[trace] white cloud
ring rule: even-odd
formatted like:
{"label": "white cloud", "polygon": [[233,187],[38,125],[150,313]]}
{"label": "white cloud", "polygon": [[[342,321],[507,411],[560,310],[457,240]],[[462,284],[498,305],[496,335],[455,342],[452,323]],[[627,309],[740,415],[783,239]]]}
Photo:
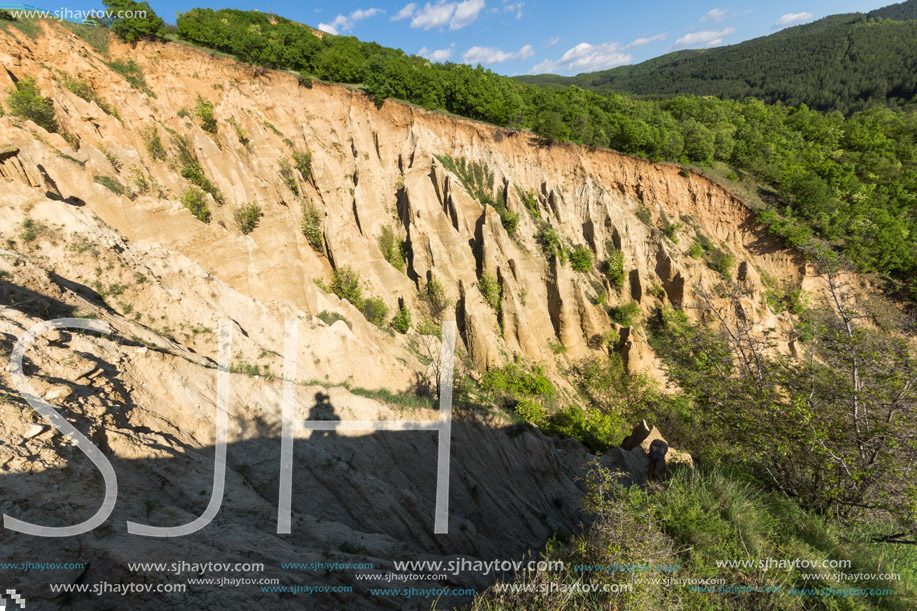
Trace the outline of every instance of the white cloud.
{"label": "white cloud", "polygon": [[474,22],[477,18],[479,13],[485,6],[485,0],[466,0],[455,5],[455,13],[450,22],[450,30],[458,30]]}
{"label": "white cloud", "polygon": [[644,37],[638,38],[633,41],[623,48],[627,49],[640,46],[654,42],[656,42],[666,39],[669,33],[663,33],[650,37]]}
{"label": "white cloud", "polygon": [[628,53],[623,53],[620,43],[611,42],[595,45],[583,42],[568,50],[558,60],[544,60],[532,68],[528,73],[533,74],[559,71],[580,73],[608,69],[631,62],[633,57]]}
{"label": "white cloud", "polygon": [[426,3],[423,8],[418,8],[415,3],[410,3],[404,6],[392,19],[393,21],[411,18],[410,27],[427,30],[442,27],[448,24],[451,30],[458,30],[474,22],[486,5],[485,0],[465,0],[461,2],[445,2],[445,0],[440,0],[435,4]]}
{"label": "white cloud", "polygon": [[424,8],[413,13],[410,26],[413,28],[421,28],[426,30],[447,25],[455,12],[455,3],[440,3],[435,6],[427,3]]}
{"label": "white cloud", "polygon": [[384,12],[385,11],[375,8],[371,8],[369,9],[359,9],[355,11],[350,14],[350,19],[354,21],[358,21],[363,19],[370,18],[376,15]]}
{"label": "white cloud", "polygon": [[554,73],[559,71],[560,65],[555,60],[544,60],[533,67],[527,74],[539,74]]}
{"label": "white cloud", "polygon": [[416,3],[409,3],[402,8],[398,13],[391,17],[391,21],[403,20],[412,17],[417,7]]}
{"label": "white cloud", "polygon": [[419,50],[417,54],[434,62],[444,62],[449,60],[452,56],[454,50],[451,48],[431,50],[426,47],[424,47]]}
{"label": "white cloud", "polygon": [[545,44],[545,48],[549,48],[555,45],[560,42],[561,38],[559,37],[553,37]]}
{"label": "white cloud", "polygon": [[320,22],[318,25],[318,29],[329,34],[334,35],[338,35],[339,33],[338,29],[333,25]]}
{"label": "white cloud", "polygon": [[703,16],[700,20],[700,22],[705,22],[709,21],[715,23],[720,23],[727,16],[727,12],[728,11],[716,8],[711,10]]}
{"label": "white cloud", "polygon": [[463,62],[470,65],[483,64],[492,64],[501,63],[510,60],[523,60],[529,58],[534,54],[534,48],[530,45],[526,45],[516,52],[508,52],[495,48],[475,46],[469,49],[463,56]]}
{"label": "white cloud", "polygon": [[319,22],[318,29],[333,35],[337,35],[341,32],[349,31],[353,29],[355,22],[372,17],[386,12],[376,8],[370,8],[368,9],[358,9],[352,12],[347,16],[340,14],[329,24]]}
{"label": "white cloud", "polygon": [[799,24],[809,20],[813,17],[812,13],[806,12],[801,12],[799,13],[791,13],[781,16],[777,21],[774,26],[775,29]]}
{"label": "white cloud", "polygon": [[702,31],[689,33],[677,40],[671,48],[674,49],[679,49],[691,47],[696,47],[700,45],[710,46],[714,46],[722,43],[724,37],[732,34],[736,31],[734,27],[728,27],[720,31]]}
{"label": "white cloud", "polygon": [[517,2],[511,3],[506,0],[502,0],[504,1],[503,12],[515,13],[515,19],[521,19],[523,12],[524,2]]}

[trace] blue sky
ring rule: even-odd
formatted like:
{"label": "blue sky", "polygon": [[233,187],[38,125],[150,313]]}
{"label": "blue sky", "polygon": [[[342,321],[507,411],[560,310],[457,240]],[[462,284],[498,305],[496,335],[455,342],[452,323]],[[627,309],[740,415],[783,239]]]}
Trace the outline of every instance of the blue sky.
{"label": "blue sky", "polygon": [[440,61],[479,63],[507,75],[548,72],[569,75],[639,62],[678,49],[728,45],[833,14],[848,12],[866,12],[895,2],[891,0],[831,0],[712,1],[695,4],[670,0],[618,1],[596,0],[435,0],[431,1],[329,0],[302,3],[289,0],[210,2],[194,0],[151,0],[150,5],[166,20],[174,23],[174,14],[196,6],[270,11],[333,33],[351,35]]}

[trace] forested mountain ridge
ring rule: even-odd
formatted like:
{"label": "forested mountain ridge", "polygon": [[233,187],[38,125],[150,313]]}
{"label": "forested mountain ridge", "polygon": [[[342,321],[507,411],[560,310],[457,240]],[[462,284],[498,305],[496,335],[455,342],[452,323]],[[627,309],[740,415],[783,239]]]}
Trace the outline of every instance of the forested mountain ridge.
{"label": "forested mountain ridge", "polygon": [[837,110],[846,114],[878,105],[900,106],[912,103],[917,95],[917,73],[912,69],[917,62],[917,0],[866,13],[855,13],[830,16],[812,23],[785,29],[771,35],[720,48],[675,52],[634,65],[569,77],[553,75],[522,76],[517,78],[526,83],[557,86],[575,85],[598,93],[625,92],[643,96],[664,97],[678,94],[707,95],[740,100],[750,96],[769,103],[802,104],[823,111]]}

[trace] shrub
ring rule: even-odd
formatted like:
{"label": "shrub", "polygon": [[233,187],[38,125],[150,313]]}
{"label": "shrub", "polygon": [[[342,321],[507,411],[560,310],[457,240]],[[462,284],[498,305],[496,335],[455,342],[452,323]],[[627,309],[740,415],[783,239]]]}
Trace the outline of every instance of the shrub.
{"label": "shrub", "polygon": [[282,178],[289,189],[295,195],[299,195],[298,183],[297,182],[292,167],[286,158],[280,158],[278,161],[279,170]]}
{"label": "shrub", "polygon": [[688,253],[693,257],[698,258],[703,258],[707,266],[711,269],[718,272],[724,279],[728,279],[731,275],[732,268],[735,266],[736,261],[734,256],[724,251],[713,243],[710,239],[702,235],[698,235],[697,241],[692,246]]}
{"label": "shrub", "polygon": [[331,325],[340,320],[344,321],[350,329],[351,323],[342,315],[336,312],[331,312],[323,310],[316,316],[321,320],[327,325]]}
{"label": "shrub", "polygon": [[195,187],[191,187],[184,192],[181,199],[183,205],[199,220],[205,223],[209,223],[211,218],[211,213],[206,201],[206,195],[202,190]]}
{"label": "shrub", "polygon": [[581,246],[577,246],[571,254],[570,259],[572,267],[575,271],[582,272],[588,272],[592,270],[593,264],[593,254],[591,249]]}
{"label": "shrub", "polygon": [[317,253],[324,253],[324,238],[322,220],[322,213],[314,204],[310,203],[303,207],[301,226],[301,231],[311,246]]}
{"label": "shrub", "polygon": [[616,444],[616,440],[612,439],[614,428],[611,415],[602,413],[599,409],[591,407],[584,410],[576,406],[570,406],[566,409],[555,413],[542,424],[542,428],[548,435],[573,438],[580,441],[593,452],[603,452]]}
{"label": "shrub", "polygon": [[545,256],[549,258],[555,254],[560,254],[562,247],[559,235],[553,227],[547,223],[543,223],[536,235],[536,240],[541,246]]}
{"label": "shrub", "polygon": [[391,228],[387,225],[382,228],[382,233],[378,240],[379,247],[385,259],[399,271],[404,271],[406,254],[405,242],[399,239]]}
{"label": "shrub", "polygon": [[708,266],[713,270],[719,273],[722,277],[727,278],[731,276],[732,270],[735,267],[736,261],[734,256],[718,248],[715,248],[708,252],[705,258]]}
{"label": "shrub", "polygon": [[6,10],[0,9],[0,20],[11,21],[17,21],[17,19],[10,12]]}
{"label": "shrub", "polygon": [[801,316],[806,310],[808,305],[807,292],[799,288],[791,288],[787,290],[771,289],[765,293],[765,298],[768,304],[774,312],[779,313],[784,311],[788,311],[797,316]]}
{"label": "shrub", "polygon": [[498,213],[501,219],[501,222],[508,235],[513,236],[517,229],[520,219],[520,215],[505,208],[498,208]]}
{"label": "shrub", "polygon": [[624,255],[623,251],[612,248],[608,250],[608,257],[605,262],[604,269],[605,274],[612,286],[619,290],[623,287],[624,281],[626,275],[624,269]]}
{"label": "shrub", "polygon": [[652,226],[652,216],[650,210],[646,206],[640,205],[635,213],[638,219],[646,225],[648,226]]}
{"label": "shrub", "polygon": [[502,286],[497,278],[492,274],[485,272],[479,280],[478,285],[480,291],[485,301],[498,315],[501,309],[502,295]]}
{"label": "shrub", "polygon": [[[166,28],[164,21],[155,13],[147,2],[138,2],[131,0],[102,0],[107,10],[105,20],[114,32],[126,42],[133,43],[143,39],[160,39],[165,33]],[[132,15],[129,17],[119,17],[119,15]]]}
{"label": "shrub", "polygon": [[250,233],[256,228],[263,213],[261,207],[255,203],[248,203],[235,209],[233,216],[241,232],[246,235]]}
{"label": "shrub", "polygon": [[539,426],[545,419],[545,411],[543,406],[535,400],[529,399],[521,399],[515,406],[514,411],[521,417]]}
{"label": "shrub", "polygon": [[423,336],[434,336],[441,339],[442,335],[442,327],[432,320],[424,316],[416,327],[417,333]]}
{"label": "shrub", "polygon": [[332,273],[331,292],[343,299],[351,303],[359,309],[363,307],[363,300],[359,274],[347,265],[339,268],[334,269]]}
{"label": "shrub", "polygon": [[438,318],[446,309],[450,307],[451,303],[446,294],[444,286],[435,276],[431,275],[429,282],[426,285],[421,295],[421,299],[428,307],[431,316]]}
{"label": "shrub", "polygon": [[608,313],[612,321],[624,327],[633,327],[637,322],[637,317],[639,314],[639,307],[636,302],[628,302],[628,303],[615,307],[610,308]]}
{"label": "shrub", "polygon": [[518,359],[501,368],[494,368],[484,373],[481,382],[482,389],[489,392],[504,392],[517,399],[536,397],[550,398],[556,393],[555,388],[544,372],[543,368],[539,365],[528,366]]}
{"label": "shrub", "polygon": [[381,298],[366,298],[363,303],[362,311],[366,319],[373,324],[377,326],[382,326],[388,318],[389,308]]}
{"label": "shrub", "polygon": [[538,210],[538,203],[533,190],[526,192],[517,185],[515,188],[520,201],[522,202],[526,209],[533,218],[540,218],[540,214]]}
{"label": "shrub", "polygon": [[154,160],[163,161],[166,159],[167,155],[166,151],[159,136],[157,128],[155,124],[149,124],[140,131],[140,135],[144,142],[147,152]]}
{"label": "shrub", "polygon": [[51,100],[40,95],[40,91],[32,77],[26,77],[14,84],[15,88],[11,90],[6,101],[11,113],[16,116],[32,121],[50,133],[57,132],[59,128],[53,104]]}
{"label": "shrub", "polygon": [[212,102],[205,100],[198,95],[197,104],[194,111],[195,116],[200,120],[201,128],[210,133],[216,134],[218,129],[217,122],[214,116],[214,108]]}
{"label": "shrub", "polygon": [[683,224],[679,222],[674,222],[670,223],[666,223],[662,230],[664,234],[674,243],[678,243],[677,233],[683,226]]}
{"label": "shrub", "polygon": [[312,174],[311,164],[312,160],[312,156],[310,152],[306,151],[307,152],[294,151],[292,154],[293,161],[296,168],[299,171],[303,178],[308,180]]}
{"label": "shrub", "polygon": [[406,306],[402,305],[393,319],[392,326],[397,332],[404,334],[410,329],[412,323],[410,309]]}

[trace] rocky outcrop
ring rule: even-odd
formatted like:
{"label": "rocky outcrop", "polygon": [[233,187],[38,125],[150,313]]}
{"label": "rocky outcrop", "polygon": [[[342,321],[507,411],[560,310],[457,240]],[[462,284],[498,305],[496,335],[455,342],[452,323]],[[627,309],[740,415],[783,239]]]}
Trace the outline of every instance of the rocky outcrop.
{"label": "rocky outcrop", "polygon": [[[647,312],[659,303],[649,292],[660,286],[666,303],[693,306],[693,285],[716,285],[719,275],[684,253],[700,234],[734,255],[743,278],[755,291],[762,271],[773,277],[800,277],[800,261],[755,224],[753,213],[718,185],[693,174],[685,177],[674,167],[569,145],[540,146],[534,138],[388,101],[381,109],[353,89],[316,83],[306,89],[291,75],[270,71],[251,79],[249,67],[176,44],[141,44],[135,49],[113,41],[106,59],[67,30],[46,23],[41,45],[24,45],[13,30],[0,34],[0,58],[13,74],[31,74],[58,110],[62,127],[81,143],[77,151],[56,134],[36,140],[6,117],[0,118],[0,137],[22,153],[0,164],[4,178],[15,176],[39,191],[24,197],[76,197],[127,239],[159,243],[185,256],[234,289],[257,301],[276,301],[315,314],[330,307],[355,320],[361,315],[322,292],[312,280],[327,280],[332,267],[351,266],[361,274],[364,292],[381,297],[392,310],[402,299],[416,313],[424,310],[417,294],[431,271],[443,282],[454,304],[464,284],[466,327],[474,336],[474,348],[462,337],[478,368],[493,366],[515,352],[545,362],[551,373],[559,372],[549,347],[559,342],[568,349],[561,362],[589,357],[586,339],[613,328],[603,308],[635,300]],[[585,274],[545,257],[535,235],[545,222],[556,229],[565,248],[585,246],[593,250],[598,267],[610,247],[623,250],[629,279],[623,291],[609,290],[598,269]],[[212,205],[212,223],[198,223],[178,202],[189,183],[178,174],[169,130],[186,138],[206,174],[226,197],[226,205]],[[505,197],[509,209],[521,214],[517,230],[510,237],[495,210],[480,204],[438,157],[481,164],[494,174],[494,196]],[[57,69],[91,84],[101,98],[118,101],[120,120],[77,97],[56,82]],[[323,213],[327,257],[314,251],[298,230],[304,204],[318,205]],[[499,270],[505,282],[501,322],[475,294],[478,275]],[[293,193],[278,171],[278,160],[295,149],[312,152],[311,177],[294,177],[298,193]],[[408,243],[406,272],[399,272],[384,259],[376,241],[387,226]],[[194,107],[198,97],[213,101],[219,132],[209,135],[178,111]],[[257,229],[245,237],[235,228],[233,209],[250,201],[260,205],[264,214]],[[136,60],[148,89],[135,88],[103,63],[118,58]],[[168,155],[164,161],[151,158],[142,134],[155,127]],[[684,219],[677,245],[658,230],[666,221]],[[392,357],[409,361],[410,348],[395,340]],[[94,177],[104,177],[124,187],[122,196],[110,191]],[[349,373],[360,384],[373,385],[362,366]],[[157,188],[142,193],[134,184],[137,173]],[[533,194],[536,210],[527,209],[518,193]],[[603,285],[604,305],[596,305],[596,286]],[[7,74],[0,74],[0,89],[10,85]],[[395,376],[407,388],[412,375]],[[359,323],[353,333],[359,338],[367,329]],[[246,134],[244,142],[236,136],[235,125]]]}

